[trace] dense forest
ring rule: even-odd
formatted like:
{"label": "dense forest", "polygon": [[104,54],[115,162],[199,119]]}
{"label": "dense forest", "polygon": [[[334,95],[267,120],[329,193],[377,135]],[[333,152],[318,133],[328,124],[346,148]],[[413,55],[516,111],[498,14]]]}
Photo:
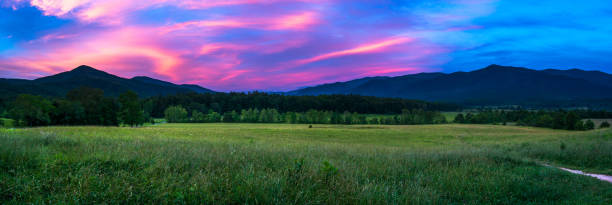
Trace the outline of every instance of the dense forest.
{"label": "dense forest", "polygon": [[[68,92],[64,98],[48,98],[26,94],[19,95],[11,103],[3,103],[0,109],[0,118],[10,118],[16,126],[74,125],[139,126],[146,122],[153,122],[153,118],[165,118],[167,122],[201,123],[210,122],[277,123],[338,124],[384,124],[397,125],[446,123],[447,121],[441,111],[452,111],[461,110],[457,105],[391,98],[381,98],[352,95],[290,96],[257,92],[243,93],[210,93],[200,94],[194,93],[144,98],[140,98],[135,92],[127,91],[116,97],[107,97],[101,89],[82,87]],[[507,110],[492,109],[456,115],[454,123],[493,124],[504,124],[511,122],[517,125],[542,127],[571,130],[586,130],[595,128],[593,121],[581,119],[594,118],[612,118],[612,112],[587,110],[555,110],[551,111]],[[610,126],[603,122],[600,127]]]}
{"label": "dense forest", "polygon": [[235,111],[239,111],[245,109],[275,109],[279,112],[283,113],[288,112],[306,112],[309,110],[321,110],[337,112],[352,112],[374,114],[397,114],[401,113],[403,109],[414,110],[420,109],[430,111],[451,111],[460,110],[459,106],[452,104],[434,103],[417,100],[411,100],[396,98],[385,98],[351,95],[330,95],[308,96],[294,96],[256,92],[248,93],[209,93],[201,94],[193,93],[154,97],[145,100],[146,107],[151,109],[151,116],[160,118],[164,116],[164,112],[167,107],[179,105],[189,111],[196,110],[205,114],[210,110],[220,113]]}
{"label": "dense forest", "polygon": [[65,98],[48,99],[38,96],[27,94],[20,94],[2,113],[2,117],[12,118],[17,126],[33,126],[56,125],[92,125],[117,126],[121,123],[129,125],[137,125],[141,124],[145,121],[146,117],[138,95],[133,92],[129,91],[122,94],[117,98],[113,98],[105,97],[102,90],[85,87],[68,92]]}
{"label": "dense forest", "polygon": [[[612,118],[612,112],[605,111],[583,110],[573,110],[569,111],[563,110],[547,111],[541,110],[537,111],[519,110],[513,110],[509,111],[503,110],[483,110],[476,113],[459,114],[455,117],[454,122],[459,123],[482,124],[505,124],[509,122],[513,122],[521,126],[548,127],[546,128],[573,130],[587,130],[596,128],[594,122],[590,120],[583,121],[582,119],[594,118],[605,119]],[[609,127],[608,122],[604,121],[600,126],[601,128]]]}
{"label": "dense forest", "polygon": [[[27,94],[18,95],[15,100],[0,107],[0,117],[4,117],[14,119],[17,126],[72,125],[93,125],[116,126],[122,124],[136,126],[153,119],[167,117],[168,110],[184,110],[184,114],[175,122],[240,122],[275,122],[310,123],[366,124],[362,114],[401,114],[405,116],[402,121],[399,117],[379,118],[375,120],[389,124],[418,124],[440,122],[441,114],[437,111],[452,110],[458,110],[458,106],[450,104],[432,103],[422,101],[391,98],[381,98],[352,95],[292,96],[257,92],[245,93],[214,93],[200,94],[194,93],[155,97],[140,99],[136,93],[129,91],[122,94],[117,98],[105,96],[103,90],[92,88],[82,87],[71,91],[63,98],[48,98]],[[406,116],[407,112],[417,115],[423,115],[424,120],[416,117],[408,123]],[[259,115],[272,116],[263,118]],[[245,116],[237,116],[237,112]],[[312,117],[313,113],[320,117]]]}
{"label": "dense forest", "polygon": [[438,124],[447,122],[445,117],[439,111],[411,110],[403,109],[401,114],[393,115],[375,115],[361,114],[354,112],[345,111],[341,113],[332,111],[321,111],[312,109],[305,112],[293,112],[279,113],[275,108],[265,109],[251,109],[238,111],[232,111],[221,114],[211,110],[208,114],[204,114],[194,109],[190,114],[186,109],[180,106],[171,106],[164,111],[165,119],[169,122],[197,123],[210,122],[221,122],[230,123],[234,122],[251,123],[282,123],[305,124],[377,124],[400,125],[425,124]]}

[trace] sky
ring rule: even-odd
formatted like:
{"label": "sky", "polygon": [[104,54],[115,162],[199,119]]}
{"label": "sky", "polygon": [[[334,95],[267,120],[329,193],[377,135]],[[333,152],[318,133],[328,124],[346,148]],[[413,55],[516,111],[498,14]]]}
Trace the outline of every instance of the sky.
{"label": "sky", "polygon": [[70,70],[80,65],[87,65],[122,77],[147,76],[176,83],[196,84],[218,91],[286,91],[302,87],[372,76],[395,76],[424,72],[449,72],[477,70],[491,64],[526,67],[537,69],[555,68],[560,69],[578,68],[612,73],[612,4],[607,0],[407,0],[186,0],[0,0],[0,78],[18,78],[33,79]]}

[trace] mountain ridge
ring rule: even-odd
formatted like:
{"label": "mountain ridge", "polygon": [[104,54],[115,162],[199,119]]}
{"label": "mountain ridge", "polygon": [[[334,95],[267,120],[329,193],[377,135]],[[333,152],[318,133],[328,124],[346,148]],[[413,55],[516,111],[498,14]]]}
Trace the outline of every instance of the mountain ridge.
{"label": "mountain ridge", "polygon": [[18,94],[25,93],[45,96],[56,97],[64,96],[69,91],[81,87],[88,87],[102,89],[106,95],[113,96],[117,96],[124,91],[131,90],[137,93],[142,97],[148,97],[160,95],[168,95],[172,94],[193,92],[200,93],[209,93],[214,91],[195,85],[179,85],[164,81],[148,77],[141,76],[128,79],[117,76],[85,65],[81,65],[71,70],[52,75],[31,80],[15,79],[0,79],[0,92],[5,93],[4,95],[14,96]]}
{"label": "mountain ridge", "polygon": [[[577,69],[562,70],[552,69],[536,70],[520,67],[493,65],[467,72],[461,71],[450,73],[420,73],[393,77],[383,76],[366,77],[343,82],[328,83],[281,93],[287,95],[315,95],[352,94],[368,96],[401,98],[452,103],[469,104],[519,104],[527,102],[557,102],[564,101],[612,99],[612,75],[599,71],[588,71]],[[0,97],[13,96],[23,93],[55,97],[65,96],[68,91],[83,86],[97,88],[104,90],[106,95],[115,96],[128,90],[133,90],[143,97],[193,92],[200,93],[210,93],[215,91],[196,85],[188,84],[176,84],[144,76],[138,76],[130,78],[123,78],[88,66],[82,65],[72,70],[32,80],[14,79],[0,79]]]}
{"label": "mountain ridge", "polygon": [[536,70],[520,67],[493,65],[467,72],[462,71],[451,73],[423,73],[383,78],[365,78],[357,79],[359,86],[348,89],[330,89],[331,85],[336,88],[345,88],[356,80],[321,85],[290,91],[289,94],[294,95],[345,94],[352,94],[383,97],[394,97],[443,102],[464,103],[478,102],[488,104],[507,104],[540,101],[565,101],[587,99],[612,99],[612,75],[599,71],[586,71],[578,69],[562,70],[549,69],[545,70]]}

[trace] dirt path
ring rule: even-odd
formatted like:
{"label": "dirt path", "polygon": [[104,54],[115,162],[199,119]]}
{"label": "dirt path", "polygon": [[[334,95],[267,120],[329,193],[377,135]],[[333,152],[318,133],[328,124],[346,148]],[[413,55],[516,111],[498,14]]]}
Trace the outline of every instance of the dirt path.
{"label": "dirt path", "polygon": [[561,167],[557,167],[546,164],[543,165],[546,166],[555,168],[575,174],[576,174],[593,177],[598,179],[604,181],[612,183],[612,176],[605,175],[601,174],[594,174],[588,173],[582,172],[584,171],[570,169]]}
{"label": "dirt path", "polygon": [[606,181],[612,183],[612,176],[605,175],[599,174],[595,174],[587,173],[577,170],[567,169],[569,168],[557,167],[560,169],[571,173],[583,175],[593,177],[603,181]]}

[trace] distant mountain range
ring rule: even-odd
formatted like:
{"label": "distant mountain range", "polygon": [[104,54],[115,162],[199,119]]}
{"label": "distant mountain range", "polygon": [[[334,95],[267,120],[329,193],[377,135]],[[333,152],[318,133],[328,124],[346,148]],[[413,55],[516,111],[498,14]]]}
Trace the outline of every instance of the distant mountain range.
{"label": "distant mountain range", "polygon": [[524,104],[528,102],[548,103],[557,102],[582,101],[605,99],[612,99],[612,75],[598,71],[586,71],[577,69],[565,70],[548,69],[544,70],[534,70],[525,68],[491,65],[485,68],[469,72],[457,72],[448,74],[442,73],[423,73],[393,77],[370,77],[348,81],[320,85],[296,90],[287,93],[294,95],[351,94],[384,97],[394,97],[432,101],[487,105],[496,104]]}
{"label": "distant mountain range", "polygon": [[81,87],[101,88],[107,96],[117,96],[121,93],[131,89],[142,97],[147,97],[160,95],[164,95],[193,92],[200,93],[210,93],[214,91],[195,85],[191,85],[187,84],[179,85],[147,77],[140,76],[129,79],[123,78],[83,65],[69,71],[33,80],[11,79],[0,79],[0,92],[3,97],[10,96],[14,96],[18,94],[25,93],[54,97],[65,96],[68,91]]}
{"label": "distant mountain range", "polygon": [[[469,72],[441,73],[423,73],[393,77],[369,77],[349,81],[326,84],[296,90],[280,94],[295,95],[352,94],[368,96],[391,97],[453,103],[481,105],[505,105],[535,103],[553,104],[559,102],[596,102],[601,103],[603,99],[605,103],[612,102],[612,74],[596,71],[586,71],[577,69],[565,70],[548,69],[544,70],[535,70],[524,68],[492,65],[485,68]],[[200,93],[211,93],[216,92],[196,85],[179,85],[147,77],[140,76],[129,79],[123,78],[86,66],[79,66],[73,70],[33,80],[11,79],[0,79],[0,97],[5,98],[24,93],[55,97],[64,96],[70,90],[84,86],[102,89],[108,96],[116,96],[123,92],[130,90],[137,92],[141,97],[193,92]]]}

